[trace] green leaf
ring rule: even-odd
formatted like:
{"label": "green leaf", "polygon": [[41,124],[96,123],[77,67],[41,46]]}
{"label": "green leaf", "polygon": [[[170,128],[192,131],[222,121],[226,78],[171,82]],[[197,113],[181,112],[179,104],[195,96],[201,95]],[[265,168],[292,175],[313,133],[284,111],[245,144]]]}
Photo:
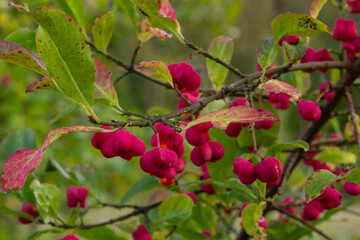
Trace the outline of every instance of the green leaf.
{"label": "green leaf", "polygon": [[151,27],[156,28],[164,28],[169,30],[177,36],[180,41],[183,41],[183,36],[182,36],[179,22],[174,17],[174,11],[168,0],[159,1],[157,0],[132,0],[132,2],[138,6],[141,12],[145,15],[148,22]]}
{"label": "green leaf", "polygon": [[131,0],[113,0],[113,1],[117,7],[121,9],[129,16],[135,27],[138,34],[139,30],[139,26],[138,28],[140,17],[137,11],[136,12],[136,7],[134,3],[131,2]]}
{"label": "green leaf", "polygon": [[265,73],[266,69],[267,68],[274,62],[277,56],[279,51],[279,46],[278,48],[277,40],[275,43],[273,38],[269,38],[271,39],[265,39],[261,41],[258,47],[257,52],[257,58],[258,62],[262,68],[263,75]]}
{"label": "green leaf", "polygon": [[71,18],[75,19],[78,24],[80,25],[84,32],[85,32],[86,28],[85,30],[84,10],[82,0],[57,0],[55,1],[59,4],[60,8],[64,10],[66,14],[68,14]]}
{"label": "green leaf", "polygon": [[265,157],[269,157],[271,156],[276,157],[278,153],[279,153],[284,150],[289,150],[295,148],[301,148],[307,151],[309,150],[309,146],[307,142],[300,140],[297,140],[293,141],[284,143],[280,143],[271,145],[267,151]]}
{"label": "green leaf", "polygon": [[246,202],[257,200],[257,198],[248,187],[241,183],[240,182],[238,179],[232,178],[228,183],[231,189],[232,194],[234,198],[238,199],[239,201]]}
{"label": "green leaf", "polygon": [[159,221],[162,222],[164,221],[169,223],[170,224],[178,224],[182,222],[190,216],[194,205],[192,200],[189,196],[182,194],[177,194],[165,200],[160,204],[158,212],[159,214]]}
{"label": "green leaf", "polygon": [[33,52],[30,51],[15,43],[8,41],[4,40],[0,40],[0,60],[4,60],[8,62],[20,65],[37,72],[45,76],[50,76],[42,60],[38,55]]}
{"label": "green leaf", "polygon": [[34,192],[36,200],[40,207],[40,211],[47,215],[51,216],[52,218],[56,219],[57,213],[59,209],[61,195],[61,191],[56,185],[44,183],[42,184],[37,180],[36,179],[31,183],[30,187]]}
{"label": "green leaf", "polygon": [[67,107],[55,117],[51,119],[49,123],[52,124],[65,117],[69,115],[77,109],[78,109],[79,105],[75,102],[72,103],[72,104]]}
{"label": "green leaf", "polygon": [[[208,52],[222,60],[226,63],[230,63],[234,50],[234,38],[227,36],[218,36],[212,40],[208,48]],[[226,77],[228,73],[228,69],[214,61],[206,58],[206,66],[209,78],[210,78],[211,82],[215,85],[216,89],[220,89],[222,87]]]}
{"label": "green leaf", "polygon": [[52,78],[62,93],[71,98],[75,99],[88,115],[97,118],[92,108],[94,97],[95,67],[90,47],[85,42],[85,37],[81,29],[76,22],[59,9],[46,7],[38,8],[33,11],[26,11],[24,7],[10,3],[10,5],[16,7],[20,12],[25,12],[32,17],[39,25],[37,32],[36,39],[37,46],[40,57],[44,62]]}
{"label": "green leaf", "polygon": [[315,172],[310,176],[308,178],[305,184],[305,191],[307,202],[308,202],[315,198],[319,196],[326,187],[331,185],[335,180],[341,179],[341,177],[335,175],[331,172],[327,170],[322,169],[321,171]]}
{"label": "green leaf", "polygon": [[199,199],[195,205],[193,209],[192,215],[186,223],[188,226],[192,226],[192,229],[198,229],[202,231],[213,229],[216,223],[214,215],[213,210],[203,203],[202,203],[200,199]]}
{"label": "green leaf", "polygon": [[13,32],[8,35],[5,39],[5,40],[16,43],[23,47],[24,48],[34,52],[36,51],[36,46],[35,39],[36,31],[34,30],[29,30],[31,29],[24,27],[26,28],[20,28]]}
{"label": "green leaf", "polygon": [[37,240],[43,235],[50,233],[58,233],[62,231],[58,229],[48,229],[46,230],[38,231],[31,234],[24,239],[25,240]]}
{"label": "green leaf", "polygon": [[143,192],[160,185],[158,179],[158,178],[151,176],[145,176],[131,186],[121,199],[120,204],[122,204],[128,201],[130,198],[138,193]]}
{"label": "green leaf", "polygon": [[344,176],[343,180],[355,183],[358,185],[360,185],[360,168],[358,167],[350,171]]}
{"label": "green leaf", "polygon": [[1,162],[3,162],[7,159],[14,153],[18,150],[22,148],[32,148],[36,147],[36,141],[34,132],[32,130],[25,128],[23,128],[11,134],[10,134],[3,139],[0,144],[0,158]]}
{"label": "green leaf", "polygon": [[126,240],[126,238],[121,237],[116,234],[113,230],[106,226],[102,226],[102,227],[93,228],[89,229],[80,229],[76,231],[76,235],[78,235],[88,240],[97,240],[101,239],[112,240]]}
{"label": "green leaf", "polygon": [[317,17],[320,11],[323,7],[326,4],[327,0],[315,0],[311,3],[310,10],[310,16],[314,18],[318,18]]}
{"label": "green leaf", "polygon": [[248,205],[242,210],[241,218],[246,232],[251,236],[252,236],[256,235],[259,230],[259,225],[258,227],[257,223],[259,219],[262,215],[263,213],[262,208],[262,204],[256,204],[252,203]]}
{"label": "green leaf", "polygon": [[[164,82],[168,83],[172,86],[173,86],[173,82],[171,74],[167,66],[164,62],[160,61],[153,61],[145,62],[147,61],[142,61],[135,67],[142,70],[139,70],[146,75],[156,78]],[[142,68],[148,68],[152,70],[144,69]]]}
{"label": "green leaf", "polygon": [[211,122],[215,128],[224,129],[232,122],[251,123],[258,122],[264,120],[281,121],[279,117],[270,112],[270,113],[259,111],[248,106],[235,106],[230,108],[221,109],[217,111],[211,112],[198,118],[198,119],[192,121],[184,128],[186,129],[190,128],[190,127],[200,123],[207,122]]}
{"label": "green leaf", "polygon": [[307,42],[303,38],[299,38],[299,43],[296,45],[289,44],[285,41],[283,41],[283,46],[285,47],[286,53],[290,62],[295,62],[301,59],[305,54],[307,50],[308,45]]}
{"label": "green leaf", "polygon": [[352,165],[356,163],[356,155],[352,154],[354,153],[342,151],[339,147],[325,147],[323,151],[316,155],[316,159],[325,162],[337,163],[346,164],[352,164]]}
{"label": "green leaf", "polygon": [[110,11],[103,15],[104,16],[100,15],[95,19],[95,24],[92,29],[93,39],[94,37],[94,43],[97,49],[101,51],[106,52],[107,47],[111,39],[115,24],[115,17],[114,12]]}
{"label": "green leaf", "polygon": [[288,13],[277,16],[271,23],[272,26],[274,39],[276,43],[285,35],[298,35],[302,36],[315,37],[319,35],[324,32],[332,34],[330,28],[320,21],[307,15],[291,13]]}
{"label": "green leaf", "polygon": [[25,93],[29,93],[33,92],[37,90],[49,90],[57,92],[61,92],[60,91],[57,87],[54,81],[46,77],[43,77],[43,78],[28,85],[28,86],[25,91]]}

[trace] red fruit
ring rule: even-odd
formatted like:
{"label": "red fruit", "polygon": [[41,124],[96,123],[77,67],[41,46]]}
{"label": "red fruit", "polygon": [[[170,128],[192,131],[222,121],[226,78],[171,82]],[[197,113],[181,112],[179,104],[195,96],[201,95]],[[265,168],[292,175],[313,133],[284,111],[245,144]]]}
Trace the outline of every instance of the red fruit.
{"label": "red fruit", "polygon": [[[114,132],[108,132],[110,133],[104,132],[95,132],[92,137],[91,139],[91,143],[95,148],[100,150],[105,142],[114,134],[116,133]],[[107,130],[111,130],[112,128],[109,126],[101,126],[100,128]]]}
{"label": "red fruit", "polygon": [[341,200],[342,196],[340,192],[335,189],[330,187],[326,187],[325,191],[318,197],[316,199],[321,205],[323,208],[328,210],[331,209],[335,208],[341,205]]}
{"label": "red fruit", "polygon": [[78,240],[80,239],[75,236],[76,235],[71,234],[66,236],[63,238],[58,240]]}
{"label": "red fruit", "polygon": [[283,167],[281,163],[277,158],[273,157],[266,157],[268,158],[264,158],[261,162],[256,165],[255,170],[255,174],[258,179],[263,182],[267,183],[267,189],[271,188],[279,184],[280,182],[283,171]]}
{"label": "red fruit", "polygon": [[191,65],[184,62],[180,63],[169,64],[168,68],[173,78],[173,83],[177,85],[179,90],[186,88],[186,89],[191,91],[195,90],[199,87],[201,83],[201,79],[199,74],[195,71]]}
{"label": "red fruit", "polygon": [[268,102],[273,105],[276,109],[280,109],[284,110],[288,108],[289,108],[290,104],[289,101],[290,97],[288,94],[284,93],[277,93],[269,92],[269,98]]}
{"label": "red fruit", "polygon": [[139,156],[143,155],[146,150],[146,146],[145,143],[136,136],[135,135],[131,135],[131,148],[130,153],[131,151],[132,156]]}
{"label": "red fruit", "polygon": [[258,226],[264,228],[266,230],[268,226],[266,219],[264,216],[261,216],[258,221],[257,224]]}
{"label": "red fruit", "polygon": [[[274,123],[274,121],[268,120],[262,120],[264,121],[257,122],[254,124],[254,128],[257,129],[267,129],[265,130],[271,129]],[[272,113],[269,110],[263,109],[259,109],[259,112]]]}
{"label": "red fruit", "polygon": [[253,183],[256,179],[255,172],[255,168],[254,164],[243,158],[236,158],[233,163],[233,172],[240,177],[239,178],[239,179],[241,183],[248,185]]}
{"label": "red fruit", "polygon": [[[315,51],[313,48],[309,47],[308,48],[305,54],[301,59],[301,63],[304,63],[317,61]],[[315,69],[310,69],[306,70],[302,70],[302,71],[310,73],[315,71]]]}
{"label": "red fruit", "polygon": [[201,123],[191,127],[185,131],[185,137],[186,139],[191,145],[196,146],[203,144],[210,140],[210,135],[209,137],[208,131],[212,126],[211,122],[204,122],[206,123]]}
{"label": "red fruit", "polygon": [[309,202],[305,204],[303,211],[302,215],[301,213],[302,219],[303,219],[307,221],[312,221],[318,219],[318,218],[320,214],[324,210],[320,203],[316,200],[314,199]]}
{"label": "red fruit", "polygon": [[288,44],[293,45],[297,45],[299,42],[299,36],[297,35],[286,35],[282,37],[278,42],[279,45],[282,46],[283,46],[283,41],[286,41]]}
{"label": "red fruit", "polygon": [[347,3],[350,9],[350,13],[360,13],[360,1],[358,0],[346,0]]}
{"label": "red fruit", "polygon": [[333,31],[333,38],[338,41],[349,41],[353,40],[357,38],[357,31],[355,25],[355,21],[352,19],[347,20],[339,18],[335,21],[335,23]]}
{"label": "red fruit", "polygon": [[[188,93],[184,93],[183,96],[192,104],[194,104],[198,102],[201,98],[191,95],[193,94]],[[188,106],[182,98],[178,98],[178,105],[176,109],[177,110],[178,110],[188,107]]]}
{"label": "red fruit", "polygon": [[222,144],[218,142],[214,141],[208,141],[209,146],[211,149],[212,153],[210,161],[213,162],[215,162],[221,159],[224,155],[224,148]]}
{"label": "red fruit", "polygon": [[164,186],[168,186],[172,185],[175,181],[175,179],[160,178],[159,179],[159,183],[163,185]]}
{"label": "red fruit", "polygon": [[177,161],[176,166],[175,164],[174,168],[177,174],[179,174],[183,172],[185,168],[185,162],[182,158],[178,158]]}
{"label": "red fruit", "polygon": [[133,240],[152,240],[152,238],[150,234],[148,232],[145,226],[144,225],[140,225],[137,229],[136,231],[132,232]]}
{"label": "red fruit", "polygon": [[242,126],[244,126],[240,123],[230,123],[225,130],[225,133],[230,137],[238,137],[242,129]]}
{"label": "red fruit", "polygon": [[229,107],[240,106],[249,106],[249,103],[245,98],[239,97],[235,99],[229,104],[230,105],[227,107],[231,108]]}
{"label": "red fruit", "polygon": [[[285,200],[279,201],[278,205],[279,204],[280,205],[284,205],[293,203],[294,201],[292,196],[287,196],[283,199]],[[293,207],[283,207],[282,209],[286,210],[286,211],[291,213],[294,214],[295,214],[297,207],[295,206]]]}
{"label": "red fruit", "polygon": [[85,187],[80,187],[78,188],[74,186],[70,186],[67,190],[67,197],[68,201],[67,204],[69,208],[79,207],[84,208],[85,208],[85,202],[88,195],[88,189]]}
{"label": "red fruit", "polygon": [[346,192],[351,195],[354,196],[360,195],[360,186],[352,182],[346,181],[344,185],[344,188],[345,192]]}
{"label": "red fruit", "polygon": [[315,122],[319,120],[321,116],[321,110],[319,106],[315,103],[309,100],[302,100],[298,105],[298,110],[301,116],[304,120]]}
{"label": "red fruit", "polygon": [[211,148],[207,142],[203,144],[198,146],[195,146],[190,155],[191,161],[197,166],[201,166],[207,162],[211,160],[212,155],[212,151]]}
{"label": "red fruit", "polygon": [[312,166],[313,167],[313,171],[316,172],[322,169],[326,170],[331,171],[331,169],[326,164],[322,162],[317,160],[313,160],[314,162]]}
{"label": "red fruit", "polygon": [[327,88],[329,88],[329,84],[328,82],[324,82],[320,84],[320,93],[326,92],[323,97],[326,100],[330,102],[334,100],[335,94],[336,93],[332,90]]}
{"label": "red fruit", "polygon": [[[326,48],[322,48],[315,52],[316,61],[320,62],[325,61],[333,61],[333,59]],[[323,69],[317,69],[320,71],[324,73],[325,73],[329,70],[325,68]]]}
{"label": "red fruit", "polygon": [[[19,212],[25,213],[31,216],[31,218],[35,219],[35,218],[40,215],[33,205],[28,202],[24,202]],[[25,218],[19,217],[18,216],[18,221],[23,224],[28,224],[33,222],[34,221]]]}
{"label": "red fruit", "polygon": [[211,235],[212,235],[210,231],[206,230],[207,231],[203,231],[202,234],[207,237],[211,237]]}
{"label": "red fruit", "polygon": [[[202,184],[204,185],[200,185],[200,188],[206,193],[212,195],[210,194],[214,194],[216,193],[215,189],[214,189],[212,184]],[[201,166],[201,168],[203,172],[203,174],[201,178],[199,179],[203,180],[206,180],[210,178],[211,178],[210,174],[209,174],[207,165],[205,164]]]}

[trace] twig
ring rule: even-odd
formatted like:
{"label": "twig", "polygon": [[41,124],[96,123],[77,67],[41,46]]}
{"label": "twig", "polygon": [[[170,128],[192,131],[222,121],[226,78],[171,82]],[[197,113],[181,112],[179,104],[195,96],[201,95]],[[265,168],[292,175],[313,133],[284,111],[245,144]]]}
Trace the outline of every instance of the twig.
{"label": "twig", "polygon": [[291,218],[296,220],[312,230],[316,232],[320,235],[326,239],[331,240],[333,239],[331,238],[324,233],[320,230],[316,228],[302,219],[287,211],[281,208],[278,208],[273,206],[274,209],[286,215]]}
{"label": "twig", "polygon": [[134,65],[136,58],[137,55],[142,45],[142,41],[139,41],[137,46],[135,50],[134,51],[133,55],[132,56],[131,62],[131,66],[135,66]]}
{"label": "twig", "polygon": [[[347,86],[345,89],[345,94],[348,105],[348,106],[350,113],[351,119],[353,124],[355,137],[358,149],[359,154],[360,156],[360,143],[359,130],[357,124],[356,113],[355,115],[354,105],[352,100],[351,91],[350,93],[350,88]],[[358,163],[359,165],[359,160]]]}
{"label": "twig", "polygon": [[117,78],[114,82],[113,84],[117,84],[119,82],[121,82],[119,81],[125,77],[130,74],[130,72],[126,72],[124,73]]}

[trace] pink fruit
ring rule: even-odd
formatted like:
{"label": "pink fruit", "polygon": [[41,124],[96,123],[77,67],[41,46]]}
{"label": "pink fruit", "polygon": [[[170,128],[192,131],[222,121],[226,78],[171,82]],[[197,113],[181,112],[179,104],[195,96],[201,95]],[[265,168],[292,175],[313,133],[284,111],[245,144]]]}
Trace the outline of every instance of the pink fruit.
{"label": "pink fruit", "polygon": [[256,179],[255,172],[255,168],[254,164],[243,158],[236,158],[233,163],[233,172],[240,177],[239,178],[239,179],[241,183],[248,185],[253,183]]}
{"label": "pink fruit", "polygon": [[263,216],[261,216],[258,221],[257,224],[258,226],[264,228],[266,230],[268,226],[268,224],[265,217]]}
{"label": "pink fruit", "polygon": [[230,123],[225,130],[225,133],[230,137],[238,137],[242,129],[242,124],[240,123]]}
{"label": "pink fruit", "polygon": [[[304,63],[317,61],[315,51],[313,48],[309,47],[308,48],[305,54],[301,59],[301,63]],[[309,73],[317,71],[314,69],[306,69],[308,70],[303,70],[301,71],[307,72]]]}
{"label": "pink fruit", "polygon": [[357,38],[357,32],[355,24],[355,21],[352,19],[347,20],[339,18],[335,21],[335,23],[333,31],[333,38],[338,41],[349,41],[353,40]]}
{"label": "pink fruit", "polygon": [[[31,218],[35,219],[35,218],[40,215],[33,205],[28,202],[24,202],[19,212],[25,213],[31,216]],[[33,222],[34,221],[25,218],[19,217],[18,216],[18,221],[23,224],[28,224]]]}
{"label": "pink fruit", "polygon": [[[270,120],[262,120],[264,121],[255,122],[254,127],[256,129],[264,129],[268,130],[272,128],[274,123],[274,121]],[[268,110],[264,109],[259,109],[260,112],[268,113],[272,113]]]}
{"label": "pink fruit", "polygon": [[[95,148],[100,150],[105,142],[114,134],[116,133],[114,132],[108,132],[110,133],[104,132],[95,132],[92,137],[91,139],[91,143]],[[109,126],[101,126],[100,128],[107,130],[111,130],[112,128]]]}
{"label": "pink fruit", "polygon": [[304,120],[315,122],[319,120],[321,116],[321,110],[319,106],[315,103],[309,100],[302,100],[298,105],[298,110],[301,116]]}
{"label": "pink fruit", "polygon": [[[281,205],[285,205],[293,203],[294,201],[292,196],[287,196],[283,199],[285,200],[279,201],[279,203],[277,204]],[[297,207],[295,206],[293,207],[283,207],[282,209],[286,210],[286,211],[291,213],[294,214],[295,214]]]}
{"label": "pink fruit", "polygon": [[277,109],[285,110],[285,109],[289,108],[290,105],[289,101],[290,97],[288,94],[284,93],[277,93],[269,92],[269,98],[268,102],[274,106]]}
{"label": "pink fruit", "polygon": [[345,192],[346,192],[351,195],[354,196],[360,195],[360,186],[352,182],[346,181],[344,185],[344,188]]}
{"label": "pink fruit", "polygon": [[255,170],[255,174],[257,178],[261,181],[265,183],[267,183],[267,189],[271,188],[279,184],[280,182],[283,171],[283,167],[281,163],[277,158],[273,157],[266,157],[268,158],[264,158],[261,162],[256,165]]}
{"label": "pink fruit", "polygon": [[229,107],[240,106],[249,106],[249,103],[245,98],[239,97],[235,99],[229,104],[230,105],[227,107],[231,108]]}
{"label": "pink fruit", "polygon": [[[204,185],[200,185],[200,188],[206,193],[211,195],[216,193],[215,189],[214,189],[212,184],[202,184]],[[203,172],[203,174],[201,178],[199,179],[203,180],[206,180],[211,178],[210,174],[209,173],[208,168],[206,164],[205,164],[201,166],[201,168]]]}
{"label": "pink fruit", "polygon": [[185,136],[186,139],[191,145],[196,146],[203,144],[210,140],[210,137],[208,131],[212,126],[211,122],[204,122],[206,123],[201,123],[191,127],[185,131]]}
{"label": "pink fruit", "polygon": [[85,187],[80,187],[70,186],[67,190],[67,197],[68,201],[67,204],[69,208],[73,208],[78,207],[85,208],[85,202],[88,195],[88,189]]}
{"label": "pink fruit", "polygon": [[358,0],[346,0],[347,3],[349,7],[350,11],[350,13],[360,13],[360,1]]}
{"label": "pink fruit", "polygon": [[341,200],[342,196],[340,192],[335,189],[331,187],[326,187],[325,191],[319,196],[316,199],[321,205],[323,208],[328,210],[331,209],[335,208],[341,205]]}
{"label": "pink fruit", "polygon": [[318,219],[318,218],[320,214],[324,210],[320,203],[316,200],[314,199],[309,202],[305,204],[303,211],[302,215],[301,213],[302,219],[303,219],[307,221],[312,221]]}
{"label": "pink fruit", "polygon": [[283,46],[283,41],[286,41],[288,44],[293,45],[297,45],[299,42],[299,36],[297,35],[286,35],[281,38],[280,39],[278,43],[281,46]]}
{"label": "pink fruit", "polygon": [[201,81],[200,75],[195,71],[191,65],[184,62],[180,63],[169,64],[168,68],[173,78],[173,83],[177,85],[179,90],[185,88],[188,90],[193,91],[200,87]]}
{"label": "pink fruit", "polygon": [[212,153],[210,161],[213,162],[215,162],[221,159],[224,155],[224,150],[225,152],[223,145],[221,143],[214,141],[208,141],[209,146],[211,149]]}
{"label": "pink fruit", "polygon": [[68,235],[63,238],[59,239],[60,240],[78,240],[80,239],[75,236],[76,235],[71,234],[69,235]]}
{"label": "pink fruit", "polygon": [[[315,52],[316,61],[320,62],[325,61],[333,61],[333,59],[326,48],[322,48]],[[325,73],[329,70],[327,68],[323,68],[321,69],[317,69],[321,72]]]}
{"label": "pink fruit", "polygon": [[136,231],[132,232],[133,240],[152,240],[152,238],[150,234],[148,232],[145,226],[144,225],[140,225],[137,229]]}
{"label": "pink fruit", "polygon": [[211,160],[212,152],[212,151],[208,143],[207,142],[203,144],[198,146],[195,146],[190,155],[191,161],[197,166],[201,166],[207,162]]}

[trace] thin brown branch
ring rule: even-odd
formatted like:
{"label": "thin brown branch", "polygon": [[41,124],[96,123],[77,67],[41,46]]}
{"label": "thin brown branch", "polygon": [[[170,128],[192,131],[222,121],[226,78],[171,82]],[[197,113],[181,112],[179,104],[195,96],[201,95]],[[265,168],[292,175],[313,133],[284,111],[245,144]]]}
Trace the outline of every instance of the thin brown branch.
{"label": "thin brown branch", "polygon": [[331,240],[333,239],[331,238],[325,234],[325,233],[318,229],[313,226],[307,222],[300,218],[299,218],[293,214],[281,208],[273,207],[273,208],[279,212],[280,212],[297,221],[301,223],[305,226],[309,228],[317,233],[326,239]]}
{"label": "thin brown branch", "polygon": [[[355,137],[358,149],[359,154],[360,156],[360,142],[359,129],[358,129],[356,116],[354,106],[352,99],[352,98],[349,86],[348,85],[345,89],[345,94],[348,105],[348,106],[350,113],[351,118],[353,125]],[[358,163],[359,165],[359,160]]]}

